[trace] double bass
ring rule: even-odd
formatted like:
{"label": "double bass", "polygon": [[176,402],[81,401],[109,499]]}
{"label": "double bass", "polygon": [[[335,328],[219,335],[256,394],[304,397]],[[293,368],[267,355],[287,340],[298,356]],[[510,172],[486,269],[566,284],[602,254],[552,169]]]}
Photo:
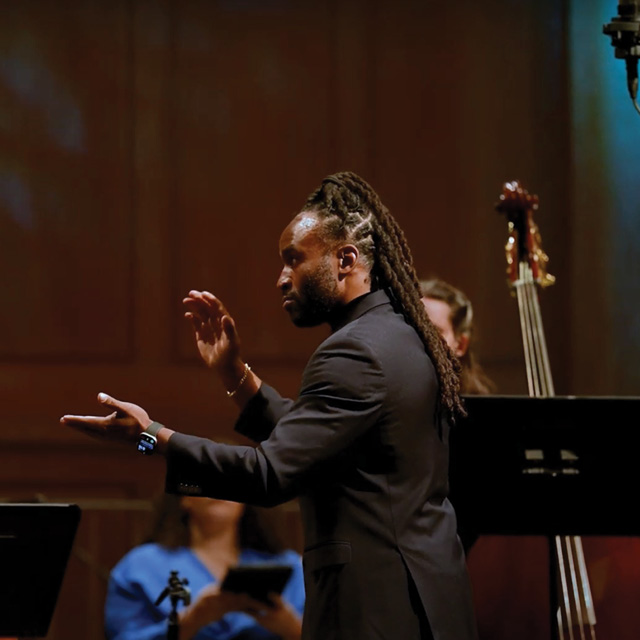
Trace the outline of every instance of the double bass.
{"label": "double bass", "polygon": [[[564,507],[562,493],[544,497],[553,487],[540,476],[522,476],[523,469],[542,466],[539,460],[528,460],[529,447],[523,447],[522,424],[530,424],[529,432],[537,439],[540,432],[548,433],[552,443],[564,442],[563,435],[553,438],[553,425],[564,431],[563,417],[548,416],[549,424],[538,422],[543,414],[521,416],[512,412],[526,403],[519,403],[520,396],[485,397],[491,403],[458,429],[458,443],[453,445],[452,487],[461,529],[476,540],[467,557],[481,640],[545,640],[549,637],[576,640],[635,640],[640,637],[640,616],[636,615],[640,594],[640,526],[631,525],[636,508],[635,454],[638,438],[624,417],[637,398],[599,398],[610,403],[608,410],[598,410],[592,422],[584,426],[592,439],[589,448],[593,472],[587,493],[578,494]],[[554,283],[555,279],[547,271],[548,258],[542,249],[540,233],[533,216],[538,207],[538,198],[528,193],[518,182],[505,183],[497,210],[507,218],[509,234],[506,249],[508,286],[517,300],[530,400],[548,406],[576,397],[555,397],[537,291]],[[584,524],[566,526],[572,536],[556,536],[546,508],[553,502],[555,512],[566,521]],[[470,414],[481,409],[482,397],[466,397]],[[508,413],[498,415],[487,413],[489,406],[505,408],[508,404]],[[527,484],[524,496],[522,478],[539,479]],[[571,469],[573,460],[562,460],[562,465]],[[535,524],[535,514],[542,518],[540,527]],[[584,487],[583,481],[571,486]]]}
{"label": "double bass", "polygon": [[[548,257],[542,248],[540,233],[533,214],[538,208],[538,197],[528,193],[517,180],[505,183],[496,209],[507,217],[509,234],[505,249],[507,265],[507,280],[513,294],[517,298],[529,397],[549,397],[555,395],[537,290],[554,284],[555,279],[547,270]],[[558,603],[555,612],[557,639],[562,640],[596,640],[596,616],[582,541],[580,536],[555,536],[553,542],[555,554],[556,597],[551,600]]]}

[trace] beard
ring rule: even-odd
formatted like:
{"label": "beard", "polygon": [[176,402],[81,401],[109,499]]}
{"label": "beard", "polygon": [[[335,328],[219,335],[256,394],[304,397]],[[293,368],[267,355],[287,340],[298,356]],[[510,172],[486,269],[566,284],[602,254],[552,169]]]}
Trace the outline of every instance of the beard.
{"label": "beard", "polygon": [[308,276],[301,284],[298,292],[292,292],[291,296],[294,303],[289,311],[293,323],[299,327],[313,327],[328,322],[339,301],[337,284],[328,258],[320,264],[317,270]]}

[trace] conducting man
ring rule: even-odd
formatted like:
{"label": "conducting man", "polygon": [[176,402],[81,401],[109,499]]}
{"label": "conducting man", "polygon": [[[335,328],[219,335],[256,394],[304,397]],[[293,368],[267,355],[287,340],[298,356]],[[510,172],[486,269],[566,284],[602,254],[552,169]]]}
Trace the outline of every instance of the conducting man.
{"label": "conducting man", "polygon": [[357,175],[346,171],[327,177],[281,234],[280,249],[283,266],[277,285],[283,296],[283,308],[298,327],[329,323],[332,334],[318,347],[305,368],[299,397],[294,401],[283,399],[242,361],[235,323],[221,302],[208,292],[191,291],[186,301],[201,356],[217,373],[241,410],[236,429],[259,443],[257,447],[232,446],[175,432],[152,421],[142,408],[100,394],[102,404],[115,410],[108,416],[64,416],[61,421],[100,438],[157,441],[157,449],[167,457],[167,490],[269,506],[299,496],[305,539],[304,563],[306,598],[303,626],[303,639],[335,640],[468,640],[476,637],[470,590],[462,547],[456,534],[456,518],[448,497],[448,435],[450,423],[463,412],[458,395],[458,366],[424,310],[418,281],[404,234],[372,188]]}

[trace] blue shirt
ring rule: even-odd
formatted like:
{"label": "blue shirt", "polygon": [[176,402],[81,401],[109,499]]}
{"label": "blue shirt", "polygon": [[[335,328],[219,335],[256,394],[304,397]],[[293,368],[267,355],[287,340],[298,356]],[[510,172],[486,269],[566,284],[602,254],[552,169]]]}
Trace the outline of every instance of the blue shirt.
{"label": "blue shirt", "polygon": [[[218,582],[193,551],[184,547],[171,549],[152,543],[136,547],[123,557],[111,572],[105,607],[105,630],[108,640],[163,640],[167,637],[168,619],[171,609],[170,597],[166,597],[157,607],[156,601],[167,585],[170,571],[177,571],[180,579],[188,579],[192,603],[205,586]],[[194,636],[194,640],[229,640],[233,639],[254,640],[269,640],[277,638],[258,624],[254,618],[243,613],[230,612],[219,620],[203,628]],[[259,563],[287,564],[293,568],[293,573],[282,594],[283,598],[301,617],[304,605],[304,588],[301,557],[293,551],[286,551],[275,555],[247,549],[241,552],[239,565]],[[179,612],[184,605],[180,603],[177,608]]]}

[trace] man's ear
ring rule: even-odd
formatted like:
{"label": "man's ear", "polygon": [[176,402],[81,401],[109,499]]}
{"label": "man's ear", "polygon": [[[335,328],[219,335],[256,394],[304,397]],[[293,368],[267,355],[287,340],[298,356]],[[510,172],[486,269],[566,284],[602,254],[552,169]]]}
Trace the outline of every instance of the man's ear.
{"label": "man's ear", "polygon": [[457,344],[454,352],[457,357],[460,358],[465,355],[468,349],[469,345],[469,335],[463,334],[456,337]]}
{"label": "man's ear", "polygon": [[339,248],[337,252],[338,264],[338,273],[344,275],[352,271],[358,262],[359,256],[359,251],[355,245],[349,244],[350,245],[345,245]]}

